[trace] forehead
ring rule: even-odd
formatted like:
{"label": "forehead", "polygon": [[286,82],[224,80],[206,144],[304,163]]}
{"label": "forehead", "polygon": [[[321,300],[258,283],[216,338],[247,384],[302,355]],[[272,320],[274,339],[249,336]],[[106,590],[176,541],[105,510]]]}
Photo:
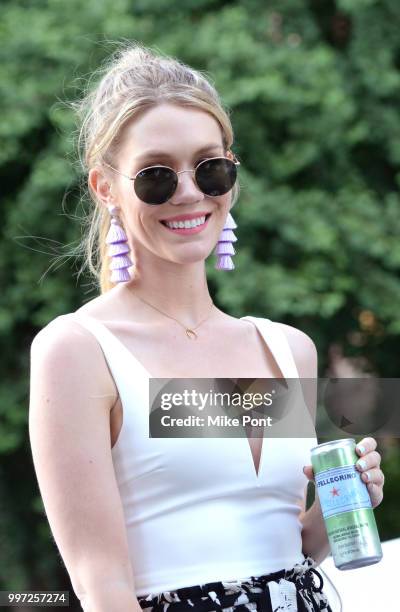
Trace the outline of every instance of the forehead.
{"label": "forehead", "polygon": [[160,149],[168,151],[171,155],[198,150],[209,143],[222,144],[222,132],[220,124],[212,115],[200,109],[164,103],[146,111],[139,117],[132,120],[124,129],[123,141],[121,153],[128,154],[131,159],[153,149]]}

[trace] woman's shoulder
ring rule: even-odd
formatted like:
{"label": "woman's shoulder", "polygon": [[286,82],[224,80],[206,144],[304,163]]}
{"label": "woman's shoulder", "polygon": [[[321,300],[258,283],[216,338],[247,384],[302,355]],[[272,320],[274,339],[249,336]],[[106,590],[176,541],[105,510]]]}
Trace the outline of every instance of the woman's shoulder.
{"label": "woman's shoulder", "polygon": [[316,376],[318,364],[317,348],[311,337],[303,331],[293,326],[277,321],[262,317],[258,317],[272,325],[284,335],[289,345],[299,373],[300,378],[312,378]]}
{"label": "woman's shoulder", "polygon": [[100,349],[96,340],[91,333],[76,320],[72,312],[57,316],[51,320],[34,335],[31,342],[31,355],[36,357],[40,356],[57,361],[65,359],[70,359],[72,364],[77,356],[85,356],[88,363],[92,362],[92,358],[96,354],[100,355]]}
{"label": "woman's shoulder", "polygon": [[52,372],[64,372],[66,381],[75,373],[86,374],[85,379],[91,379],[95,381],[98,388],[108,397],[115,398],[116,393],[112,378],[109,374],[102,349],[95,336],[74,317],[75,312],[70,312],[58,316],[51,320],[33,337],[30,348],[30,357],[32,366],[39,367],[50,376]]}
{"label": "woman's shoulder", "polygon": [[280,329],[286,336],[289,341],[294,344],[299,345],[307,349],[312,350],[316,350],[315,344],[311,337],[303,331],[293,326],[283,323],[276,321],[271,322]]}
{"label": "woman's shoulder", "polygon": [[97,319],[107,318],[107,312],[110,312],[110,297],[108,293],[97,296],[76,310],[61,314],[48,321],[46,325],[40,329],[32,339],[31,350],[37,352],[46,352],[54,355],[74,353],[81,354],[81,353],[93,355],[101,352],[100,348],[96,339],[90,331],[79,322],[79,314],[88,315]]}
{"label": "woman's shoulder", "polygon": [[307,344],[311,347],[315,345],[311,337],[301,330],[295,327],[281,322],[264,317],[259,316],[255,317],[250,315],[241,318],[253,318],[264,321],[282,331],[291,342],[294,342]]}

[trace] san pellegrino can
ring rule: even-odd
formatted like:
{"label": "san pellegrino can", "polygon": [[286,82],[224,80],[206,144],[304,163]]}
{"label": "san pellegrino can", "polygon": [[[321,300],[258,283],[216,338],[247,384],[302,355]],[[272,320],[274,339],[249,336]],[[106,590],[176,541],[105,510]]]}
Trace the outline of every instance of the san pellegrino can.
{"label": "san pellegrino can", "polygon": [[336,567],[341,570],[353,569],[373,564],[379,562],[382,557],[382,549],[368,489],[355,465],[358,458],[355,449],[356,443],[355,439],[341,439],[321,444],[311,449],[311,461],[315,477],[316,490],[318,495],[334,562]]}

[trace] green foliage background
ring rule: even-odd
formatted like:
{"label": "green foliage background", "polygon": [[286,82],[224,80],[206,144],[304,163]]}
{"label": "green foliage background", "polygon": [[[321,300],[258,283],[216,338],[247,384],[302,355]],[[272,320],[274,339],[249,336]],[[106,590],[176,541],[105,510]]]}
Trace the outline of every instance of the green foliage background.
{"label": "green foliage background", "polygon": [[[234,149],[241,161],[241,197],[232,212],[238,225],[234,273],[222,274],[214,270],[212,258],[207,263],[211,289],[217,304],[234,316],[251,314],[289,323],[308,333],[318,346],[321,377],[328,366],[328,348],[334,343],[341,346],[346,356],[366,358],[371,371],[384,378],[399,375],[400,304],[400,193],[400,6],[397,0],[281,0],[277,1],[169,0],[3,0],[1,5],[0,124],[1,222],[3,234],[0,244],[0,341],[2,350],[0,396],[0,589],[64,589],[69,582],[48,528],[32,467],[27,434],[30,342],[39,329],[60,314],[70,312],[98,294],[90,277],[76,277],[73,260],[57,256],[80,239],[80,178],[73,147],[74,118],[62,101],[78,97],[83,81],[116,46],[108,41],[139,40],[208,72],[231,111],[236,137]],[[382,540],[399,536],[400,520],[396,498],[399,488],[398,440],[382,440],[383,467],[386,475],[385,502],[375,511]]]}

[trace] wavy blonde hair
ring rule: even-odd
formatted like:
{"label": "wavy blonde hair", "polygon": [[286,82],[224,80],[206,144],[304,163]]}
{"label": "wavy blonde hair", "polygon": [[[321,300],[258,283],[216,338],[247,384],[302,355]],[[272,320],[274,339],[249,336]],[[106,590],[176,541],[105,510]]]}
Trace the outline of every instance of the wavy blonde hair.
{"label": "wavy blonde hair", "polygon": [[[102,160],[114,166],[116,153],[122,138],[124,124],[146,110],[165,102],[202,109],[210,114],[220,123],[224,149],[229,150],[233,143],[233,131],[228,112],[224,107],[214,86],[203,72],[194,69],[175,58],[164,55],[137,42],[127,42],[119,46],[93,74],[91,80],[96,76],[100,77],[95,86],[88,85],[81,99],[70,104],[78,117],[77,148],[85,182],[84,191],[91,205],[84,222],[83,238],[77,249],[85,256],[82,268],[88,268],[96,278],[102,295],[115,285],[110,281],[109,263],[105,239],[110,226],[110,217],[108,211],[99,201],[87,181],[87,175],[91,168],[101,165]],[[232,191],[232,205],[236,202],[239,194],[239,185],[237,181]]]}

